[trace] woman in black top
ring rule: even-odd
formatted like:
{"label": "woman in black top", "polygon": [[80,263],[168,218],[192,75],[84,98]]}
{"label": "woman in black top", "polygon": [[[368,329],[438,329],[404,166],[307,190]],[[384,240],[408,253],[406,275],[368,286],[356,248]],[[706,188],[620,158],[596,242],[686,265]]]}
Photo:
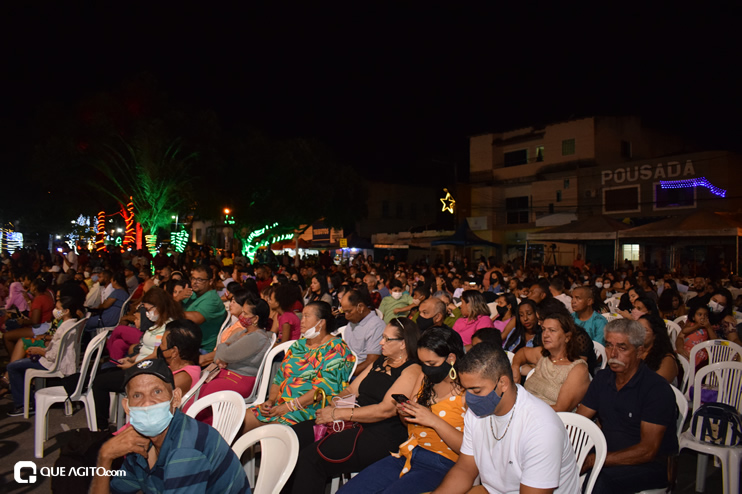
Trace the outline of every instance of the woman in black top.
{"label": "woman in black top", "polygon": [[362,423],[363,430],[359,433],[356,427],[329,436],[319,449],[326,458],[337,460],[351,456],[341,463],[334,463],[323,459],[318,452],[313,433],[313,423],[309,421],[297,424],[293,427],[299,439],[301,449],[292,480],[284,491],[303,494],[323,491],[327,480],[345,473],[358,472],[397,449],[407,438],[407,428],[398,418],[393,394],[401,394],[411,397],[421,371],[420,367],[416,362],[416,348],[419,332],[416,324],[408,319],[395,318],[384,329],[381,343],[383,358],[376,361],[353,381],[339,396],[356,395],[358,408],[336,408],[330,403],[324,408],[317,411],[316,423],[332,426],[334,420],[344,420]]}

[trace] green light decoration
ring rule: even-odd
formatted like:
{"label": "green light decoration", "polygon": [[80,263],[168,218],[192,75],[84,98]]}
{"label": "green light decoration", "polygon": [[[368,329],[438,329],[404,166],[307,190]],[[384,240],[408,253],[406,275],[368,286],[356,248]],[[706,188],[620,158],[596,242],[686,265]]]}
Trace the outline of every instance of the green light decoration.
{"label": "green light decoration", "polygon": [[186,246],[188,241],[189,235],[185,229],[181,229],[180,231],[176,232],[171,232],[171,244],[173,245],[176,252],[180,253],[184,252]]}
{"label": "green light decoration", "polygon": [[276,222],[271,225],[267,225],[264,227],[250,233],[243,243],[242,255],[248,257],[252,263],[256,253],[262,247],[268,247],[274,243],[286,240],[293,239],[295,235],[293,232],[279,235],[260,240],[259,239],[269,231],[274,229],[280,225]]}
{"label": "green light decoration", "polygon": [[116,246],[121,246],[123,242],[123,240],[121,236],[117,236],[115,239],[115,242],[114,242]]}

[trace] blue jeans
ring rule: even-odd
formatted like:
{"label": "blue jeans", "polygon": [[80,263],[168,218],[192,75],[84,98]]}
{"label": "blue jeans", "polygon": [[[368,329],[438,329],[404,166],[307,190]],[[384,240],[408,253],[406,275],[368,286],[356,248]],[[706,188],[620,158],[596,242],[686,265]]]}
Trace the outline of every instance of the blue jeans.
{"label": "blue jeans", "polygon": [[337,494],[354,494],[358,493],[371,494],[383,493],[388,494],[412,494],[430,492],[439,486],[443,479],[455,462],[448,459],[438,454],[417,446],[412,450],[411,465],[410,471],[400,478],[400,474],[405,464],[405,457],[396,458],[391,455],[373,464],[362,471],[339,490]]}
{"label": "blue jeans", "polygon": [[[15,407],[23,407],[24,389],[24,383],[25,371],[28,369],[46,370],[46,368],[37,361],[33,361],[28,358],[24,358],[15,361],[8,364],[7,369],[9,382]],[[29,403],[33,403],[32,399]]]}

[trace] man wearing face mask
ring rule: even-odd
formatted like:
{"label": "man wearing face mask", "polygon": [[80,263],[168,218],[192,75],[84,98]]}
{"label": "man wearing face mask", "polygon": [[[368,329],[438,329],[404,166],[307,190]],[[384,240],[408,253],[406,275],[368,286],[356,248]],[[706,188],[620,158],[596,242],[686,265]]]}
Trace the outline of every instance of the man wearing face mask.
{"label": "man wearing face mask", "polygon": [[162,359],[144,360],[127,370],[125,381],[127,397],[123,401],[124,410],[129,414],[131,427],[126,428],[104,444],[99,451],[97,466],[109,470],[114,459],[126,455],[121,469],[125,475],[113,477],[95,475],[91,487],[91,493],[126,492],[168,492],[178,490],[221,493],[250,493],[250,487],[239,459],[216,430],[186,415],[178,409],[181,401],[181,390],[175,386],[172,372]]}
{"label": "man wearing face mask", "polygon": [[502,349],[489,343],[479,343],[456,363],[461,383],[466,390],[467,411],[465,416],[464,436],[458,461],[434,493],[467,493],[478,474],[488,493],[532,492],[565,494],[579,492],[579,478],[574,453],[563,423],[550,407],[513,382],[509,360]]}
{"label": "man wearing face mask", "polygon": [[92,283],[85,299],[84,305],[86,308],[90,308],[99,306],[101,302],[103,286],[101,285],[100,274],[103,270],[98,267],[93,269],[90,279]]}
{"label": "man wearing face mask", "polygon": [[446,316],[446,304],[440,299],[435,297],[431,297],[420,303],[419,312],[416,322],[421,333],[421,335],[428,329],[435,326],[449,328],[444,323]]}

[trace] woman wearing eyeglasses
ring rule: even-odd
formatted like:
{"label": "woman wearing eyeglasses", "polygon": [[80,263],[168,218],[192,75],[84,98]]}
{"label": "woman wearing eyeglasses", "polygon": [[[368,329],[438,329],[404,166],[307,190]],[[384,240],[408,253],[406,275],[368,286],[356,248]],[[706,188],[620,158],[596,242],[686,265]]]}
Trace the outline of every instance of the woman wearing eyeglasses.
{"label": "woman wearing eyeglasses", "polygon": [[[322,492],[328,479],[345,473],[358,472],[388,455],[390,451],[396,451],[398,447],[407,437],[407,429],[397,416],[396,402],[391,396],[398,394],[412,397],[422,371],[417,361],[416,354],[419,330],[416,324],[408,319],[395,318],[387,325],[383,332],[381,344],[383,358],[379,358],[339,394],[340,398],[356,396],[356,408],[336,408],[334,401],[316,412],[316,423],[332,427],[334,421],[358,422],[364,429],[352,427],[331,435],[319,446],[314,440],[313,422],[300,423],[293,427],[299,439],[301,449],[290,489],[293,493]],[[341,462],[327,461],[345,459]]]}

